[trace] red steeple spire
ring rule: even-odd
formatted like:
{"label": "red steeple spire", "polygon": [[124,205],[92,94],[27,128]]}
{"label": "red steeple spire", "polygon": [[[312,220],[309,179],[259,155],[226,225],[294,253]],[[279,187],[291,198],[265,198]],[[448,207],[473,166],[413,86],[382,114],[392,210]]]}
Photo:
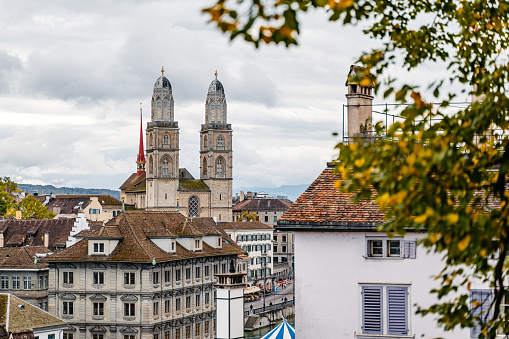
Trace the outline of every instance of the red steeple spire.
{"label": "red steeple spire", "polygon": [[145,164],[146,162],[144,154],[143,137],[142,113],[141,102],[140,104],[140,135],[139,152],[138,154],[136,164],[137,162],[137,176],[140,176],[144,171],[145,173]]}

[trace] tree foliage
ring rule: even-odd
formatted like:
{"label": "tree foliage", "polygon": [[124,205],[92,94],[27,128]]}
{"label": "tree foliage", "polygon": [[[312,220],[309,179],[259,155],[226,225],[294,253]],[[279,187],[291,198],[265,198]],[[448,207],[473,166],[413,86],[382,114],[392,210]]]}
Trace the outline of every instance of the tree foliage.
{"label": "tree foliage", "polygon": [[4,177],[0,179],[0,216],[6,216],[7,212],[14,208],[15,204],[15,199],[8,193],[11,192],[17,191],[17,184],[10,179],[10,177]]}
{"label": "tree foliage", "polygon": [[259,217],[255,212],[249,211],[242,211],[241,214],[241,221],[259,221]]}
{"label": "tree foliage", "polygon": [[37,199],[35,197],[28,195],[22,200],[20,204],[21,216],[22,219],[29,219],[33,217],[37,219],[42,219],[46,218],[51,219],[56,215],[52,212],[48,212],[47,208]]}
{"label": "tree foliage", "polygon": [[[357,79],[363,87],[372,84],[380,94],[384,82],[384,96],[399,103],[409,103],[401,113],[402,120],[388,127],[386,137],[371,143],[338,144],[339,153],[337,168],[345,180],[341,189],[356,194],[356,200],[374,198],[387,212],[387,222],[379,230],[401,234],[410,228],[423,230],[426,235],[422,243],[428,250],[444,254],[444,268],[437,277],[441,282],[440,288],[432,291],[441,300],[420,313],[433,313],[446,331],[458,326],[469,327],[482,321],[471,312],[467,292],[473,278],[489,281],[495,292],[491,306],[492,320],[482,324],[482,337],[494,338],[498,329],[509,334],[508,314],[500,315],[500,306],[507,287],[507,259],[509,248],[509,207],[508,174],[509,170],[508,107],[509,64],[506,57],[509,40],[509,5],[508,1],[466,0],[391,0],[284,0],[268,2],[258,0],[234,1],[221,0],[204,10],[223,32],[227,32],[231,38],[242,37],[258,46],[262,43],[283,43],[287,46],[297,43],[299,28],[297,15],[313,8],[321,8],[330,14],[329,20],[349,25],[363,22],[369,26],[363,33],[382,42],[384,47],[366,52],[357,61],[366,69]],[[423,98],[418,87],[406,84],[395,86],[387,73],[388,68],[395,64],[409,71],[425,63],[429,65],[436,62],[445,63],[449,73],[429,85],[430,96]],[[449,91],[453,84],[473,85],[472,95],[482,98],[451,114],[449,107],[456,94]],[[452,292],[459,297],[444,298]],[[376,189],[376,196],[372,196],[372,188]]]}

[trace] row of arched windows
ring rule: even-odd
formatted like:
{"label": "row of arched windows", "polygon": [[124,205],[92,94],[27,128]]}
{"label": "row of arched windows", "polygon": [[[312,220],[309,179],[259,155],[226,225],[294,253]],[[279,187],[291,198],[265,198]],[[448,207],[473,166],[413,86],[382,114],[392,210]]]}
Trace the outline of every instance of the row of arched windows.
{"label": "row of arched windows", "polygon": [[[224,149],[225,145],[224,139],[223,135],[219,135],[217,139],[217,148],[220,149]],[[206,134],[203,139],[203,148],[206,149],[208,148],[208,139]]]}
{"label": "row of arched windows", "polygon": [[[221,156],[219,156],[216,160],[216,166],[215,171],[216,169],[216,175],[224,175],[225,173],[226,166],[225,165],[225,161],[223,157]],[[203,176],[206,176],[207,174],[207,160],[204,156],[202,164],[202,172]]]}
{"label": "row of arched windows", "polygon": [[[171,142],[170,141],[170,136],[168,134],[164,134],[162,140],[162,145],[165,146],[169,146]],[[149,138],[149,146],[153,146],[154,144],[153,137],[152,133]]]}
{"label": "row of arched windows", "polygon": [[[173,173],[172,161],[171,157],[167,156],[163,156],[163,157],[160,162],[160,175],[172,175]],[[153,157],[151,156],[149,157],[148,166],[148,172],[150,175],[154,174],[154,170]]]}

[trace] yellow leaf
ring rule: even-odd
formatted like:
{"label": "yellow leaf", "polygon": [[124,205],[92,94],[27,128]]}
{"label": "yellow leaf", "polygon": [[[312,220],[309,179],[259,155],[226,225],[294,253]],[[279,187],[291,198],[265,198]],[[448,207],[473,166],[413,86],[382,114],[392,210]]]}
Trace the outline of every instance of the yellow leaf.
{"label": "yellow leaf", "polygon": [[464,251],[467,247],[470,241],[470,235],[467,235],[465,238],[458,243],[458,248],[460,251]]}
{"label": "yellow leaf", "polygon": [[415,217],[414,220],[416,223],[423,223],[427,220],[428,216],[427,214],[422,214],[422,215]]}
{"label": "yellow leaf", "polygon": [[355,160],[354,163],[356,167],[361,167],[364,163],[365,162],[363,158],[362,158]]}
{"label": "yellow leaf", "polygon": [[363,78],[360,83],[361,86],[364,87],[368,87],[371,83],[370,79],[367,78]]}
{"label": "yellow leaf", "polygon": [[459,215],[456,213],[451,213],[447,215],[447,219],[450,224],[455,224],[457,223],[459,219]]}

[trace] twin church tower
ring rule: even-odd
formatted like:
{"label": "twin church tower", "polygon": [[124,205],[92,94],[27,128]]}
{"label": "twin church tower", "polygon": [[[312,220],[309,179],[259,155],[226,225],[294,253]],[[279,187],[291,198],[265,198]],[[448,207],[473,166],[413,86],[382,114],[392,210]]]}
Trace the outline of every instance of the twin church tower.
{"label": "twin church tower", "polygon": [[136,208],[151,211],[179,211],[188,217],[212,217],[218,222],[232,221],[232,132],[231,125],[227,123],[227,105],[223,86],[217,78],[217,71],[214,79],[209,86],[205,106],[205,123],[201,125],[200,136],[200,179],[196,179],[184,168],[179,168],[179,130],[174,111],[174,100],[170,81],[164,75],[164,68],[162,74],[157,80],[154,86],[151,107],[151,121],[147,123],[146,134],[146,155],[143,148],[142,124],[140,128],[140,146],[137,162],[137,172],[132,174],[120,188],[123,199],[127,205],[132,205]]}

